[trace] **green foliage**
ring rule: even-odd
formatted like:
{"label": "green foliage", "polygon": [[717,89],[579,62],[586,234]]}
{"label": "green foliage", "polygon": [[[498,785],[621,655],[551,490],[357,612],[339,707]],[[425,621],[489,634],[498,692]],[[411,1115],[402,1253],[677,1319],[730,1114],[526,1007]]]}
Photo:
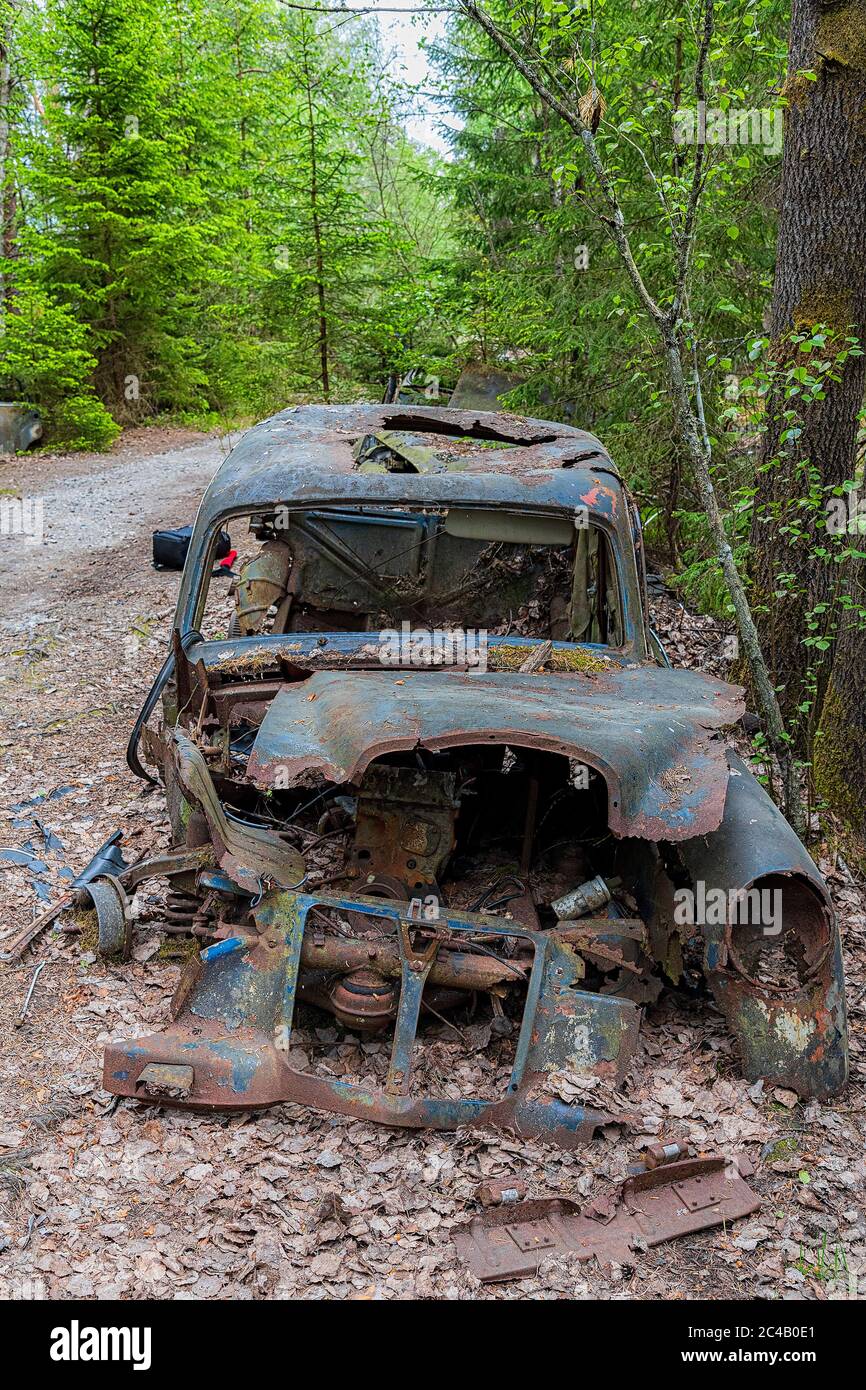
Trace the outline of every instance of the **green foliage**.
{"label": "green foliage", "polygon": [[[680,524],[680,545],[681,567],[671,578],[671,586],[678,590],[686,605],[730,622],[733,612],[729,592],[715,557],[711,555],[711,545],[706,518],[699,512],[681,512],[677,514]],[[748,514],[742,513],[738,523],[739,540],[731,539],[735,561],[744,569],[748,548]],[[735,530],[733,522],[737,514],[729,517],[729,530]]]}
{"label": "green foliage", "polygon": [[184,418],[264,415],[302,396],[379,396],[389,373],[426,356],[442,358],[453,346],[440,327],[452,288],[442,268],[450,220],[437,157],[410,144],[398,123],[399,92],[382,76],[376,24],[338,21],[286,9],[276,0],[28,0],[0,0],[0,18],[6,17],[13,79],[0,113],[9,131],[0,174],[4,197],[5,243],[13,264],[0,292],[0,351],[10,370],[28,350],[13,316],[24,312],[23,280],[34,304],[55,317],[54,351],[76,355],[59,374],[36,338],[28,367],[15,372],[48,419],[52,444],[74,438],[101,448],[114,432],[108,421],[137,422],[164,412]]}
{"label": "green foliage", "polygon": [[205,360],[209,402],[226,418],[249,414],[256,418],[265,417],[304,390],[306,374],[300,371],[285,343],[252,337],[220,337],[215,338]]}
{"label": "green foliage", "polygon": [[[491,41],[462,16],[437,54],[444,89],[466,123],[453,139],[455,158],[446,173],[461,217],[459,276],[466,296],[460,327],[469,354],[518,369],[527,380],[514,402],[527,411],[570,419],[597,431],[610,447],[651,522],[649,538],[659,556],[686,567],[685,588],[715,610],[723,600],[723,585],[692,483],[672,441],[674,430],[664,362],[645,317],[638,309],[578,137],[546,108]],[[489,0],[485,7],[521,51],[531,38],[567,100],[587,88],[591,71],[606,106],[595,137],[620,199],[641,274],[659,305],[670,305],[676,242],[691,185],[695,146],[676,138],[685,127],[674,115],[697,107],[691,83],[697,48],[691,14],[675,0],[659,0],[651,8],[601,0],[572,6],[550,0]],[[780,154],[774,141],[708,145],[690,302],[684,314],[683,335],[699,370],[719,493],[727,504],[747,482],[753,467],[742,414],[730,386],[750,373],[747,347],[769,299],[776,229],[772,210]],[[710,123],[779,105],[771,93],[784,76],[787,7],[776,0],[751,0],[745,5],[718,6],[706,95]],[[736,531],[745,537],[748,519],[737,517]],[[744,133],[761,135],[760,121]]]}
{"label": "green foliage", "polygon": [[[164,25],[164,4],[150,0],[49,0],[35,20],[31,43],[36,79],[44,91],[42,126],[21,139],[28,181],[36,202],[36,210],[21,239],[39,266],[44,282],[86,327],[96,360],[95,380],[101,397],[115,413],[132,419],[163,403],[180,404],[190,391],[186,358],[196,350],[184,333],[184,322],[206,253],[200,227],[187,217],[187,193],[183,178],[185,138],[164,121],[170,97],[170,47]],[[171,400],[177,381],[181,400]]]}
{"label": "green foliage", "polygon": [[[0,338],[0,376],[6,389],[43,411],[51,443],[68,448],[107,448],[120,430],[89,384],[96,362],[88,347],[86,330],[65,307],[52,301],[40,284],[14,277],[15,295],[5,316],[4,330]],[[6,263],[5,274],[12,276],[15,268]]]}

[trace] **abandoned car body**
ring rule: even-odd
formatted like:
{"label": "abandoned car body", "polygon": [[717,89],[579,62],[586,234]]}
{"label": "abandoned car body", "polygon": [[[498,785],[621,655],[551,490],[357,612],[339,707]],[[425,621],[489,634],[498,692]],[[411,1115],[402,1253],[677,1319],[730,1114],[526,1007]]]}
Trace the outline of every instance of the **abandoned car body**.
{"label": "abandoned car body", "polygon": [[[747,1076],[770,1078],[806,1096],[827,1096],[844,1085],[848,1066],[839,928],[821,875],[764,790],[720,734],[743,714],[742,690],[696,672],[670,669],[648,626],[639,514],[600,442],[577,428],[517,417],[396,405],[293,408],[247,433],[203,497],[180,587],[171,651],[129,741],[130,766],[147,778],[141,755],[164,780],[175,842],[165,855],[115,878],[105,929],[120,947],[127,936],[125,890],[153,875],[170,879],[169,919],[201,940],[182,976],[166,1031],[107,1047],[104,1085],[115,1094],[205,1109],[257,1108],[288,1100],[402,1126],[503,1126],[570,1144],[589,1136],[609,1118],[602,1110],[561,1100],[551,1079],[563,1073],[594,1085],[621,1080],[637,1044],[641,1009],[668,983],[706,981],[738,1043]],[[442,1066],[432,1082],[418,1065],[429,1037],[461,1038],[482,1023],[485,1095],[464,1095]],[[250,538],[227,602],[210,582],[217,536],[247,516]],[[301,1014],[357,1046],[344,1065],[308,1058],[296,1039]],[[772,925],[738,911],[682,917],[687,896],[779,903]],[[158,729],[147,725],[162,696]]]}

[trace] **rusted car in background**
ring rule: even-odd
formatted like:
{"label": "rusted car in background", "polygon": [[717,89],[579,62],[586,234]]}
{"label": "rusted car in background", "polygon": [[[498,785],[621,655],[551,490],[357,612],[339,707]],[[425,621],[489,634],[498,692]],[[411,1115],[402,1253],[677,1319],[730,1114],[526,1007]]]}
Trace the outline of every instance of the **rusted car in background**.
{"label": "rusted car in background", "polygon": [[9,401],[0,401],[0,454],[12,454],[25,451],[42,440],[44,432],[43,422],[38,412],[25,405]]}
{"label": "rusted car in background", "polygon": [[[104,1085],[114,1094],[208,1110],[266,1107],[286,1100],[399,1126],[500,1126],[570,1144],[591,1136],[609,1116],[580,1097],[580,1078],[616,1086],[638,1046],[640,1014],[665,985],[707,985],[738,1043],[745,1072],[821,1098],[843,1087],[848,1069],[840,935],[826,886],[803,846],[723,733],[743,715],[742,690],[698,672],[671,669],[649,627],[639,514],[604,447],[587,432],[538,419],[398,405],[291,408],[249,431],[221,467],[201,503],[180,585],[170,653],[134,728],[127,755],[135,773],[164,785],[174,838],[164,854],[101,883],[105,937],[128,940],[127,892],[149,878],[168,878],[167,927],[198,937],[164,1031],[106,1047]],[[481,1059],[482,1094],[465,1094],[448,1069],[419,1066],[432,1038],[457,1049],[470,1034]],[[764,893],[781,905],[778,920],[680,913],[681,901],[734,903]],[[226,528],[241,551],[229,598],[211,583],[215,546]],[[565,1074],[577,1084],[574,1104],[550,1081]]]}

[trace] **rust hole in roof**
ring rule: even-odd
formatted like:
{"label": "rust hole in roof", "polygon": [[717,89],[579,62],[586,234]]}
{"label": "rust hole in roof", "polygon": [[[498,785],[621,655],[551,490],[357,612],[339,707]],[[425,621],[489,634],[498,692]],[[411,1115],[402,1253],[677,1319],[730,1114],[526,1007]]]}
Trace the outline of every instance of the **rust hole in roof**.
{"label": "rust hole in roof", "polygon": [[565,469],[570,468],[578,464],[594,458],[603,458],[605,456],[602,450],[595,448],[585,450],[570,457],[562,460],[561,467]]}
{"label": "rust hole in roof", "polygon": [[517,430],[509,430],[506,426],[499,428],[475,420],[467,426],[433,418],[428,415],[421,416],[406,413],[387,416],[387,429],[394,431],[406,430],[471,439],[495,441],[523,446],[531,446],[552,443],[562,437],[556,431],[540,433],[521,433],[518,425]]}

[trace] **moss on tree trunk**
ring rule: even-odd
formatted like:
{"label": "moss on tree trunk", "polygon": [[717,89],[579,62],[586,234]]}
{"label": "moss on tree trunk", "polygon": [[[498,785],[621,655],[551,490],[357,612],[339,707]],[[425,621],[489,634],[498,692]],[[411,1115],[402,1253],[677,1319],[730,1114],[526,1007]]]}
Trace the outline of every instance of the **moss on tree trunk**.
{"label": "moss on tree trunk", "polygon": [[866,561],[854,561],[849,575],[851,593],[858,605],[848,613],[842,626],[814,745],[814,763],[816,790],[857,838],[860,867],[866,872],[866,630],[857,609],[866,602]]}

